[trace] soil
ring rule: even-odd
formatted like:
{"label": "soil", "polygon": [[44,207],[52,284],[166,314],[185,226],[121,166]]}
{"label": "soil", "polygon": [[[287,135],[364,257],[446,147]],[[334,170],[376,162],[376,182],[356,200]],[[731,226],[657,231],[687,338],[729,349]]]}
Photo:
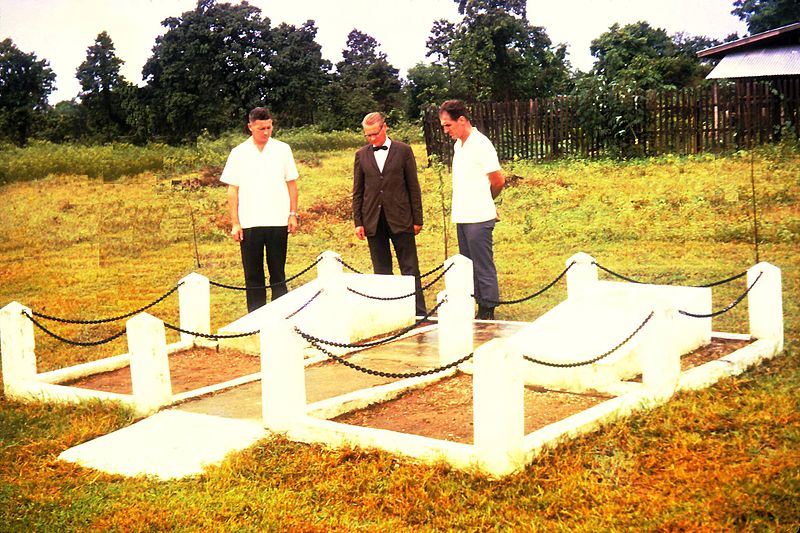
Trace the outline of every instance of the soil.
{"label": "soil", "polygon": [[[422,389],[410,391],[393,400],[340,416],[334,420],[344,423],[392,430],[471,444],[473,435],[472,375],[459,373]],[[173,393],[179,393],[223,382],[260,371],[260,361],[257,357],[233,350],[218,351],[214,349],[198,347],[169,355]],[[582,411],[612,397],[594,392],[574,393],[549,390],[538,387],[526,387],[524,392],[525,434]],[[132,394],[130,368],[126,367],[66,383],[73,386],[126,394]],[[681,360],[682,371],[719,358],[744,346],[750,342],[713,338],[710,344],[683,356]]]}

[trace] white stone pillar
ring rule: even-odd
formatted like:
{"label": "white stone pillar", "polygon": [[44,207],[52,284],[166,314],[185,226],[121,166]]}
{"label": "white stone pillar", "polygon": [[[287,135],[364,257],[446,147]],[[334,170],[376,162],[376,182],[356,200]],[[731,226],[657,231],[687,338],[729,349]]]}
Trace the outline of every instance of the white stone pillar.
{"label": "white stone pillar", "polygon": [[[196,273],[191,273],[181,280],[178,288],[180,315],[180,328],[186,331],[206,334],[210,334],[210,284],[207,277]],[[197,345],[208,346],[216,346],[216,340],[196,336],[181,332],[181,342],[190,342]]]}
{"label": "white stone pillar", "polygon": [[521,365],[522,354],[510,352],[508,343],[501,339],[495,339],[477,348],[474,356],[473,376],[474,444],[480,466],[489,474],[499,476],[510,474],[523,465],[524,409],[524,390]]}
{"label": "white stone pillar", "polygon": [[[750,334],[754,339],[774,339],[777,353],[783,350],[784,336],[781,269],[767,262],[761,262],[749,269],[747,273],[747,287],[753,286],[748,295],[748,303]],[[760,279],[756,282],[760,273]]]}
{"label": "white stone pillar", "polygon": [[166,335],[163,321],[146,313],[141,313],[127,321],[126,326],[134,402],[138,411],[142,413],[151,413],[172,402],[172,391],[168,356],[166,346]]}
{"label": "white stone pillar", "polygon": [[17,302],[11,302],[0,310],[0,353],[2,357],[2,366],[4,389],[8,395],[11,388],[17,382],[35,379],[37,374],[33,325],[32,321],[27,317],[23,315],[23,311],[31,315],[31,310]]}
{"label": "white stone pillar", "polygon": [[[680,367],[681,349],[679,344],[682,337],[674,334],[678,325],[678,313],[675,309],[663,306],[657,306],[653,311],[653,315],[648,322],[636,335],[642,335],[639,351],[642,368],[642,383],[653,392],[656,398],[668,398],[675,392],[681,371]],[[628,342],[636,342],[634,338]]]}
{"label": "white stone pillar", "polygon": [[335,342],[347,343],[351,342],[353,312],[351,308],[352,300],[347,290],[346,280],[340,255],[332,251],[326,251],[319,255],[320,260],[317,266],[317,279],[322,292],[315,303],[320,319],[314,326],[314,330],[307,333]]}
{"label": "white stone pillar", "polygon": [[260,335],[261,349],[262,395],[262,414],[265,428],[277,432],[287,431],[291,426],[305,415],[307,398],[306,393],[303,347],[304,343],[301,337],[297,335],[289,321],[273,313],[266,314]]}
{"label": "white stone pillar", "polygon": [[445,260],[445,291],[440,292],[437,296],[437,303],[446,298],[446,302],[440,306],[437,313],[438,321],[438,333],[440,364],[446,365],[472,352],[474,348],[473,331],[473,324],[475,301],[473,296],[474,288],[472,261],[461,255],[456,255]]}
{"label": "white stone pillar", "polygon": [[583,252],[579,252],[566,260],[565,267],[568,267],[571,263],[576,262],[566,273],[567,292],[568,298],[579,297],[586,294],[598,280],[598,270],[593,257]]}

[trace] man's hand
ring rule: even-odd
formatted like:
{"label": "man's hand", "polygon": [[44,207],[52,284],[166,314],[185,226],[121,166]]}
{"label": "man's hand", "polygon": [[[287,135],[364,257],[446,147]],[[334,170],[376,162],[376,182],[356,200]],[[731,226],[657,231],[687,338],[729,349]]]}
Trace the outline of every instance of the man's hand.
{"label": "man's hand", "polygon": [[231,231],[231,235],[234,241],[239,242],[243,241],[243,232],[242,228],[240,224],[233,224]]}
{"label": "man's hand", "polygon": [[357,237],[361,240],[365,240],[365,234],[364,227],[362,226],[356,226],[355,229],[355,233]]}
{"label": "man's hand", "polygon": [[289,215],[288,220],[288,233],[293,235],[296,231],[298,227],[298,220],[296,215]]}
{"label": "man's hand", "polygon": [[417,235],[421,232],[422,228],[422,225],[414,225],[414,234]]}

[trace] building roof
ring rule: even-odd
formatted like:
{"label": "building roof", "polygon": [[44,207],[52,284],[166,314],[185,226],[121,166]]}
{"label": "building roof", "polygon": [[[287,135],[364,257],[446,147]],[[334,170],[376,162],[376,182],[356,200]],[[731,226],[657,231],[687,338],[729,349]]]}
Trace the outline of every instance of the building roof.
{"label": "building roof", "polygon": [[761,49],[767,47],[800,44],[800,22],[791,24],[716,46],[698,52],[697,57],[711,59],[719,59],[735,51],[738,52],[751,49]]}
{"label": "building roof", "polygon": [[732,51],[723,57],[716,66],[705,78],[709,79],[770,77],[781,76],[800,76],[800,44],[794,45],[736,51]]}

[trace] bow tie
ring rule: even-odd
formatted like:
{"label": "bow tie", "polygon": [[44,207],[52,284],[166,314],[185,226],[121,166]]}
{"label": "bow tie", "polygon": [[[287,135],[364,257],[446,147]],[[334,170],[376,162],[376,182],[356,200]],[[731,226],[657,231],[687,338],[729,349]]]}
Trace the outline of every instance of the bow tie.
{"label": "bow tie", "polygon": [[388,147],[384,145],[380,146],[373,146],[372,148],[373,152],[376,152],[380,150],[388,150]]}

